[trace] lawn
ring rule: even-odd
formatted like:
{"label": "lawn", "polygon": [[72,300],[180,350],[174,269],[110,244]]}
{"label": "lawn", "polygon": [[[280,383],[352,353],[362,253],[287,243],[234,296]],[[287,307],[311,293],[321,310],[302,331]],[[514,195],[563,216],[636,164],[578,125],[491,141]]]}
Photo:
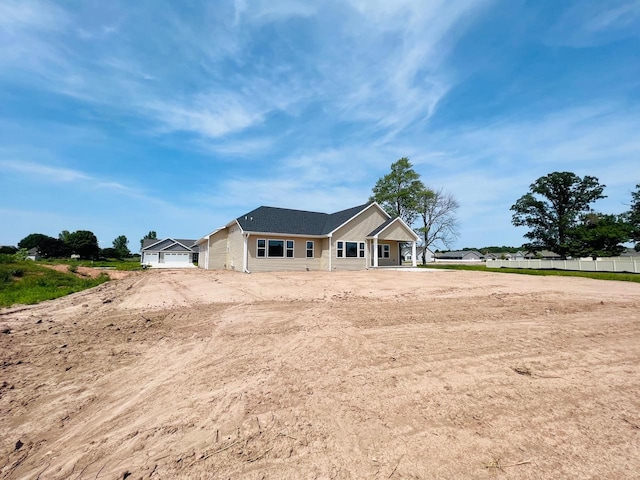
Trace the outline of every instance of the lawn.
{"label": "lawn", "polygon": [[97,286],[109,280],[107,274],[102,274],[96,278],[81,278],[72,273],[60,272],[44,267],[33,261],[15,261],[4,258],[0,265],[0,307],[5,307],[17,304],[34,304],[42,301],[56,298]]}
{"label": "lawn", "polygon": [[557,276],[582,277],[603,280],[611,280],[637,282],[640,283],[640,275],[631,273],[597,272],[585,272],[564,270],[542,269],[526,269],[504,268],[487,268],[484,264],[480,265],[441,264],[440,264],[430,264],[426,265],[418,265],[423,268],[478,271],[496,273],[508,273],[541,276]]}
{"label": "lawn", "polygon": [[122,260],[108,259],[110,260],[86,260],[64,259],[55,259],[39,260],[38,262],[54,265],[58,265],[62,264],[72,266],[78,266],[113,269],[114,270],[133,271],[142,270],[142,267],[139,258],[134,258]]}

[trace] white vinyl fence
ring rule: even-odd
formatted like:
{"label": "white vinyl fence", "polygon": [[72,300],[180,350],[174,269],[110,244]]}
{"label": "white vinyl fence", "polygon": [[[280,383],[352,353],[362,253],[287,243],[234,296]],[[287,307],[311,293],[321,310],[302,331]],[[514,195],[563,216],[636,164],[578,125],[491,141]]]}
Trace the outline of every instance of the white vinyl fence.
{"label": "white vinyl fence", "polygon": [[640,273],[640,259],[617,257],[594,260],[544,260],[540,259],[524,260],[486,260],[486,268],[499,268],[503,267],[512,268],[539,269],[549,269],[598,272],[621,272]]}

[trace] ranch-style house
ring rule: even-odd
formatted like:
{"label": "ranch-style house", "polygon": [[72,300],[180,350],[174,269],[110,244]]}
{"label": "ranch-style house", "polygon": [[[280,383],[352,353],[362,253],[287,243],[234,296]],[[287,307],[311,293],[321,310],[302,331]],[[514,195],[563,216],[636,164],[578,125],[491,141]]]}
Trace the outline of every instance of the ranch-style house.
{"label": "ranch-style house", "polygon": [[401,218],[391,218],[375,201],[331,214],[262,206],[235,219],[197,241],[200,268],[233,270],[245,272],[301,270],[353,270],[402,265],[401,248],[408,243],[412,246],[412,266],[416,266],[416,243],[420,238]]}

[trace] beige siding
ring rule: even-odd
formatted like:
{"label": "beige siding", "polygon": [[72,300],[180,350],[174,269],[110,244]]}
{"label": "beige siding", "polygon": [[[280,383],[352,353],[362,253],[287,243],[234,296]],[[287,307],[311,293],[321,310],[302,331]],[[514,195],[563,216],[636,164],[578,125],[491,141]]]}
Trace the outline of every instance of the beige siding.
{"label": "beige siding", "polygon": [[330,238],[324,238],[318,241],[321,246],[320,259],[320,269],[326,271],[330,270],[329,263],[329,246]]}
{"label": "beige siding", "polygon": [[242,233],[240,227],[237,225],[233,225],[228,228],[229,233],[227,239],[227,269],[243,272],[243,256],[244,242]]}
{"label": "beige siding", "polygon": [[412,242],[416,239],[399,223],[395,223],[383,231],[379,236],[379,240],[395,240],[403,242]]}
{"label": "beige siding", "polygon": [[210,237],[209,242],[210,247],[209,252],[209,269],[218,270],[226,268],[226,264],[227,260],[226,255],[226,248],[228,232],[227,229],[222,229]]}
{"label": "beige siding", "polygon": [[[331,261],[333,270],[361,270],[367,268],[369,261],[368,241],[366,243],[365,237],[389,218],[374,205],[353,219],[333,233],[331,240]],[[336,241],[344,241],[365,242],[365,258],[340,258],[336,257]]]}
{"label": "beige siding", "polygon": [[388,244],[390,247],[390,258],[378,258],[378,266],[396,266],[400,265],[399,256],[399,242],[390,240],[379,240],[377,245]]}
{"label": "beige siding", "polygon": [[[248,240],[249,271],[253,272],[270,271],[316,271],[322,269],[322,243],[326,239],[277,236],[271,236],[251,235]],[[294,258],[279,257],[275,258],[257,258],[257,239],[274,240],[294,240]],[[314,258],[306,258],[306,241],[314,241]]]}

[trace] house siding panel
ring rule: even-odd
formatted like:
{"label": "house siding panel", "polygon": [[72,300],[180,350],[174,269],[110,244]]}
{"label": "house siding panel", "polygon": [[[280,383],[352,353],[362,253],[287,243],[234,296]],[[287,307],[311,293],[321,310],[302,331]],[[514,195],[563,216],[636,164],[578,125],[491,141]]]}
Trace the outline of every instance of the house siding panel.
{"label": "house siding panel", "polygon": [[413,242],[414,238],[403,226],[397,223],[390,226],[379,234],[379,239],[390,240],[394,240],[402,242]]}
{"label": "house siding panel", "polygon": [[222,269],[226,268],[227,259],[226,250],[227,239],[228,233],[226,229],[223,229],[211,236],[209,240],[210,247],[209,256],[209,269]]}
{"label": "house siding panel", "polygon": [[[326,239],[312,238],[266,235],[258,235],[250,235],[248,243],[249,271],[254,272],[281,271],[316,271],[322,269],[322,259],[321,242]],[[276,240],[294,240],[294,258],[272,257],[257,257],[257,239]],[[306,258],[306,241],[314,241],[314,258]]]}
{"label": "house siding panel", "polygon": [[333,270],[361,270],[367,268],[369,264],[369,255],[368,248],[365,248],[365,258],[336,258],[336,245],[337,241],[349,241],[364,242],[368,244],[365,239],[367,235],[378,227],[382,223],[386,221],[388,217],[376,207],[372,206],[333,233],[331,240],[331,261]]}
{"label": "house siding panel", "polygon": [[238,225],[233,225],[229,227],[229,232],[227,242],[227,269],[243,272],[243,243],[244,242],[242,232]]}

